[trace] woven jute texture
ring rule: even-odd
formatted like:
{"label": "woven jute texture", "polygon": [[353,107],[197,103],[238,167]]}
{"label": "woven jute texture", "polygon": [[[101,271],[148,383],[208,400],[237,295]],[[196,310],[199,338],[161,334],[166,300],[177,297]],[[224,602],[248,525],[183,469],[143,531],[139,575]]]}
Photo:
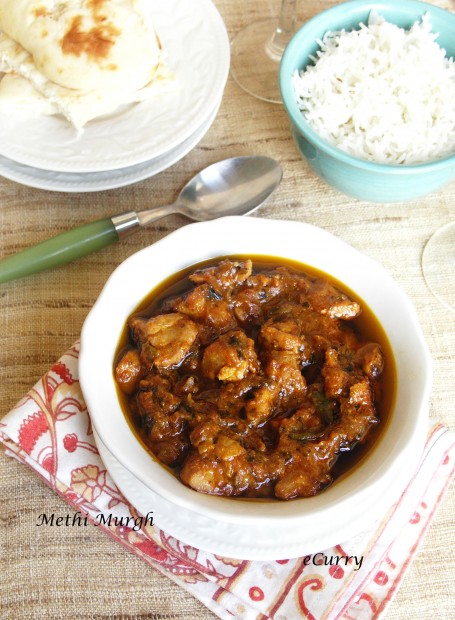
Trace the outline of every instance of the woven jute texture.
{"label": "woven jute texture", "polygon": [[[280,160],[284,173],[282,184],[257,216],[302,221],[324,228],[383,264],[413,301],[434,361],[434,382],[430,412],[433,419],[455,429],[455,315],[451,315],[428,291],[421,271],[421,256],[426,242],[436,229],[455,218],[455,182],[425,198],[410,203],[386,205],[362,202],[344,196],[316,177],[294,148],[284,107],[261,102],[244,93],[230,77],[216,121],[199,145],[180,162],[149,180],[125,188],[89,194],[68,194],[27,188],[0,177],[0,255],[7,255],[77,225],[125,211],[173,201],[184,184],[204,166],[232,155],[265,154]],[[94,527],[36,527],[40,513],[65,515],[72,510],[30,470],[0,453],[0,619],[5,620],[69,619],[128,620],[210,620],[215,616],[175,584],[153,570]],[[5,415],[47,369],[78,338],[83,321],[110,273],[123,259],[187,222],[180,216],[172,216],[116,245],[65,267],[0,286],[0,414]],[[455,572],[454,489],[450,490],[400,590],[386,614],[392,620],[433,617],[440,620],[452,618],[455,605],[453,578]],[[215,0],[231,36],[251,21],[279,13],[279,0]],[[299,4],[300,23],[335,2],[308,0]],[[452,0],[442,0],[434,3],[455,10]]]}

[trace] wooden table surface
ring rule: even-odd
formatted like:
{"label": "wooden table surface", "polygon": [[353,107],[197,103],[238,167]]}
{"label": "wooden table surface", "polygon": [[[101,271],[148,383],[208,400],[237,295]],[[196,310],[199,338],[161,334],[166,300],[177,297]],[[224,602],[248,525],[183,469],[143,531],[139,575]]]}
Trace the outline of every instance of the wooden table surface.
{"label": "wooden table surface", "polygon": [[[317,178],[295,150],[283,107],[262,102],[245,93],[229,78],[219,113],[206,136],[193,151],[169,169],[148,180],[124,188],[94,193],[67,194],[28,188],[0,177],[0,255],[6,255],[77,225],[120,212],[172,201],[186,181],[204,166],[230,156],[253,154],[269,155],[280,161],[284,174],[281,186],[260,212],[261,217],[304,221],[326,229],[383,264],[414,302],[434,362],[434,384],[431,401],[431,417],[453,429],[455,425],[455,315],[450,313],[430,294],[423,279],[420,260],[425,243],[438,227],[455,218],[455,181],[427,198],[404,204],[374,204],[354,200],[335,191]],[[204,620],[215,618],[199,602],[115,543],[96,528],[36,528],[37,516],[43,513],[66,514],[67,506],[36,475],[12,459],[0,454],[0,619],[58,619],[62,618]],[[118,244],[70,265],[0,286],[0,413],[5,415],[47,369],[78,338],[83,321],[110,273],[126,257],[186,223],[182,217],[172,216]],[[453,578],[455,573],[454,488],[450,489],[401,588],[385,615],[391,620],[434,617],[439,620],[452,618],[455,605]],[[215,0],[232,38],[239,29],[257,18],[277,15],[280,0]],[[327,0],[299,2],[299,23],[335,3]],[[443,0],[434,4],[454,9],[453,0]]]}

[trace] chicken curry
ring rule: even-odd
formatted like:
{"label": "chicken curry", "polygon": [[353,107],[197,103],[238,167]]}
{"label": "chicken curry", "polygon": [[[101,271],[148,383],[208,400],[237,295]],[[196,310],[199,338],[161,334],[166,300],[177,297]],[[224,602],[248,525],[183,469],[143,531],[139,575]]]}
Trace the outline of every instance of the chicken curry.
{"label": "chicken curry", "polygon": [[360,318],[362,305],[330,278],[282,259],[233,257],[203,265],[179,276],[155,291],[129,319],[114,368],[115,377],[129,417],[145,445],[161,463],[173,469],[184,484],[202,493],[230,496],[289,499],[312,496],[324,489],[343,471],[343,458],[350,467],[354,464],[350,452],[362,454],[378,435],[378,427],[385,423],[393,392],[393,360],[385,337],[375,318]]}

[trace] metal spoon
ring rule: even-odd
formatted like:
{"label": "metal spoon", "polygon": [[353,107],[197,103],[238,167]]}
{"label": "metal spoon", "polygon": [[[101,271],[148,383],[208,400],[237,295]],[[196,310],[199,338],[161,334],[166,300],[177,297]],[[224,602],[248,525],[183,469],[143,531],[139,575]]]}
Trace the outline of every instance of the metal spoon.
{"label": "metal spoon", "polygon": [[174,203],[137,212],[133,211],[96,221],[68,231],[0,261],[0,283],[5,282],[62,265],[109,245],[171,213],[178,213],[197,221],[206,221],[224,216],[247,215],[259,207],[270,195],[280,183],[282,176],[281,166],[274,159],[262,156],[237,157],[221,161],[208,167],[195,176],[182,190]]}

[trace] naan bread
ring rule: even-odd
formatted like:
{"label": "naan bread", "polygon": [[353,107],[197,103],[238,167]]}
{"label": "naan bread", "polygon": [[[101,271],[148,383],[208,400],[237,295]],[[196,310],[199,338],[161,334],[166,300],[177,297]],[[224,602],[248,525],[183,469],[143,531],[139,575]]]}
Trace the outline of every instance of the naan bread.
{"label": "naan bread", "polygon": [[90,120],[111,112],[123,104],[140,102],[153,97],[172,79],[172,73],[163,65],[158,65],[156,73],[150,81],[143,88],[129,92],[118,88],[111,91],[84,91],[63,87],[51,81],[37,69],[32,57],[27,51],[4,34],[0,32],[0,71],[6,74],[0,81],[0,113],[25,116],[37,116],[41,114],[62,114],[79,130]]}
{"label": "naan bread", "polygon": [[140,9],[142,3],[138,0],[0,0],[0,29],[30,53],[38,70],[51,81],[61,86],[85,91],[96,90],[100,91],[121,88],[128,91],[139,90],[151,80],[161,59],[161,47],[153,27]]}
{"label": "naan bread", "polygon": [[[48,113],[50,109],[65,116],[79,129],[91,119],[110,112],[122,104],[136,102],[152,97],[173,76],[164,62],[161,45],[152,25],[146,17],[147,11],[141,10],[141,0],[68,0],[58,2],[54,0],[0,0],[0,71],[23,79],[0,80],[0,112],[6,108],[12,110],[11,104],[16,98],[24,114],[28,92],[30,107],[37,105]],[[48,107],[43,105],[43,98],[49,103]]]}
{"label": "naan bread", "polygon": [[8,118],[18,116],[28,118],[32,116],[53,115],[60,111],[52,103],[37,91],[28,80],[16,74],[12,73],[4,76],[0,81],[0,115]]}

